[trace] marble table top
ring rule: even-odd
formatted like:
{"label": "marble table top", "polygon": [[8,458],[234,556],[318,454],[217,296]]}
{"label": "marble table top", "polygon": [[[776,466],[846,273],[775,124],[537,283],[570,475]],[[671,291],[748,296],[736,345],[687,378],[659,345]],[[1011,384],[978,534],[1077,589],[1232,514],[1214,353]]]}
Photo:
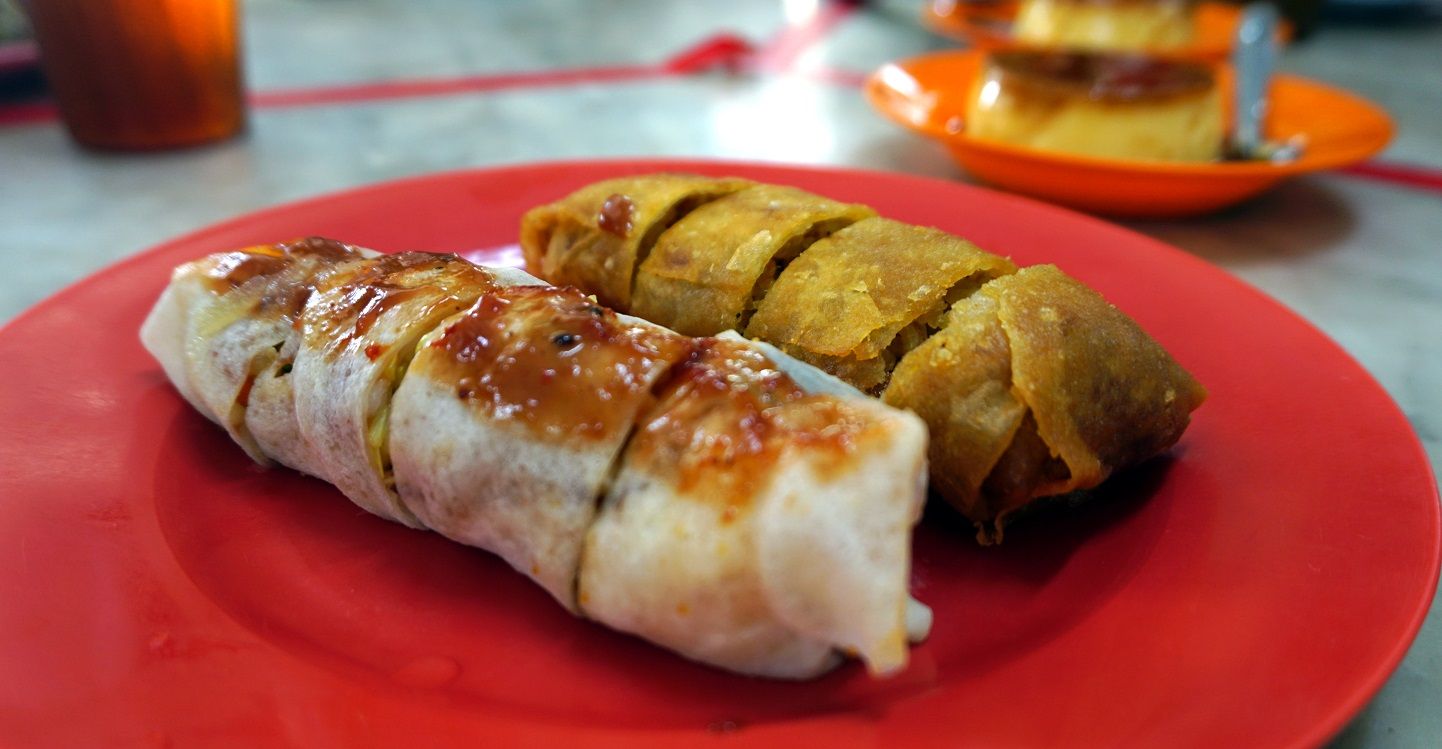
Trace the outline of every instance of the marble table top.
{"label": "marble table top", "polygon": [[[75,148],[52,117],[6,121],[0,104],[0,257],[10,261],[0,281],[0,323],[71,282],[171,236],[260,207],[377,181],[441,170],[542,160],[619,156],[691,156],[863,167],[967,180],[939,146],[902,131],[871,111],[855,89],[855,77],[889,60],[956,45],[922,28],[919,2],[876,2],[854,6],[816,0],[701,2],[536,2],[247,0],[244,23],[247,77],[256,102],[245,136],[209,147],[154,154],[95,154]],[[1442,453],[1442,54],[1442,24],[1385,27],[1327,27],[1285,52],[1283,69],[1352,90],[1390,110],[1398,122],[1398,137],[1369,173],[1336,172],[1295,180],[1249,203],[1203,218],[1128,224],[1228,270],[1286,304],[1335,339],[1376,377],[1410,417],[1436,468]],[[1336,747],[1434,747],[1442,732],[1442,605],[1435,601],[1431,615],[1404,662],[1369,706],[1333,741]],[[773,71],[597,75],[596,69],[646,70],[720,33],[770,51]],[[375,84],[439,80],[456,85],[386,87]],[[841,75],[795,75],[824,67]],[[496,75],[534,73],[498,83]]]}

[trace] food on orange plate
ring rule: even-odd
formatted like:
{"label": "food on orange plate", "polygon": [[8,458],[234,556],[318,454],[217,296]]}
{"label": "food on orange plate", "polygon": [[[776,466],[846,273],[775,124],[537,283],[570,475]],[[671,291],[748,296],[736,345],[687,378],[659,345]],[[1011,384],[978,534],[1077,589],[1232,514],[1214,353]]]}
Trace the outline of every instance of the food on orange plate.
{"label": "food on orange plate", "polygon": [[1013,33],[1018,42],[1039,47],[1090,50],[1135,51],[1177,49],[1191,43],[1195,35],[1196,0],[1021,0],[1013,27]]}
{"label": "food on orange plate", "polygon": [[1223,147],[1225,122],[1216,79],[1209,68],[1199,63],[1139,56],[1026,51],[1018,50],[990,54],[968,97],[964,126],[970,136],[1043,150],[1104,158],[1153,161],[1204,162],[1217,160]]}
{"label": "food on orange plate", "polygon": [[[614,262],[640,262],[630,310],[647,309],[663,326],[683,317],[697,334],[715,334],[731,324],[892,404],[919,413],[930,429],[931,486],[976,524],[983,540],[997,539],[1009,517],[1036,499],[1094,487],[1117,470],[1165,450],[1178,440],[1206,391],[1132,320],[1090,289],[1049,265],[1018,270],[1011,262],[939,230],[868,216],[829,232],[801,232],[798,243],[772,241],[777,232],[797,237],[792,212],[778,212],[784,229],[771,230],[748,191],[777,188],[745,185],[706,205],[705,227],[725,225],[725,210],[737,211],[739,231],[716,231],[713,245],[689,224],[689,215],[669,216],[665,226],[633,222],[636,248]],[[523,247],[529,267],[544,272],[553,257],[584,257],[589,268],[606,264],[603,245],[587,236],[601,232],[602,214],[593,215],[588,231],[572,220],[563,238],[554,232],[556,208],[543,205],[523,218]],[[579,193],[614,202],[644,203],[652,184],[645,176],[588,185]],[[653,264],[686,281],[667,285],[664,305],[642,298],[653,291],[644,269]],[[664,261],[653,260],[660,247],[687,247]],[[826,199],[794,197],[793,204],[827,205]],[[663,191],[679,177],[654,176]]]}
{"label": "food on orange plate", "polygon": [[180,266],[142,328],[142,340],[183,395],[261,461],[276,460],[331,482],[358,505],[376,515],[490,550],[536,581],[572,613],[651,640],[687,657],[743,673],[793,679],[818,675],[853,653],[876,675],[904,667],[908,641],[925,637],[930,611],[909,597],[910,535],[924,496],[926,432],[917,417],[874,401],[798,361],[744,340],[687,337],[640,319],[617,314],[574,289],[546,286],[518,270],[474,266],[454,256],[416,253],[383,256],[323,239],[221,253]]}

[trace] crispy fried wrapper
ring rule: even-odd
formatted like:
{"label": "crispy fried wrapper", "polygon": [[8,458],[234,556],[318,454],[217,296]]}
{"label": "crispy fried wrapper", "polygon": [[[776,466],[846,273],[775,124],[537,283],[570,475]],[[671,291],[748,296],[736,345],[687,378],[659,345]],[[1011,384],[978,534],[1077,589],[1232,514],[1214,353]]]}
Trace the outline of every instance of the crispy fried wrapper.
{"label": "crispy fried wrapper", "polygon": [[730,329],[743,330],[756,304],[775,279],[779,269],[816,241],[855,222],[876,215],[869,207],[842,203],[786,186],[756,185],[701,206],[684,217],[663,234],[637,271],[631,312],[646,319],[663,320],[676,331],[693,336],[712,335]]}
{"label": "crispy fried wrapper", "polygon": [[943,496],[980,527],[983,537],[997,538],[1007,516],[1035,498],[1094,487],[1117,469],[1159,453],[1177,442],[1206,391],[1132,320],[1087,287],[1050,265],[1030,267],[989,283],[951,308],[944,329],[901,359],[883,396],[886,403],[916,411],[930,424],[933,479]]}
{"label": "crispy fried wrapper", "polygon": [[555,283],[573,284],[607,302],[687,334],[710,335],[731,327],[888,402],[917,412],[929,426],[932,487],[978,525],[984,540],[996,540],[1006,519],[1036,499],[1095,487],[1115,471],[1165,450],[1177,441],[1206,392],[1136,323],[1091,290],[1050,265],[1024,269],[946,232],[877,217],[869,208],[832,201],[793,188],[672,174],[631,177],[599,183],[526,215],[522,242],[530,268]]}
{"label": "crispy fried wrapper", "polygon": [[929,460],[933,467],[933,487],[972,520],[989,517],[981,496],[981,487],[1015,437],[1028,409],[1011,391],[1011,350],[998,316],[998,303],[988,296],[977,294],[954,307],[944,328],[899,361],[883,397],[888,404],[912,410],[927,422],[931,435]]}
{"label": "crispy fried wrapper", "polygon": [[746,336],[771,341],[788,353],[829,371],[863,390],[878,392],[897,358],[924,340],[939,324],[948,304],[986,281],[1015,271],[1008,259],[986,253],[966,241],[936,229],[915,226],[881,218],[870,217],[817,242],[788,265],[772,285],[746,329]]}
{"label": "crispy fried wrapper", "polygon": [[601,303],[621,309],[630,309],[632,280],[637,264],[644,259],[661,234],[680,218],[699,206],[752,184],[741,179],[720,179],[682,174],[656,174],[614,179],[592,184],[557,202],[532,209],[522,218],[521,241],[528,270],[556,285],[572,285],[594,294]]}

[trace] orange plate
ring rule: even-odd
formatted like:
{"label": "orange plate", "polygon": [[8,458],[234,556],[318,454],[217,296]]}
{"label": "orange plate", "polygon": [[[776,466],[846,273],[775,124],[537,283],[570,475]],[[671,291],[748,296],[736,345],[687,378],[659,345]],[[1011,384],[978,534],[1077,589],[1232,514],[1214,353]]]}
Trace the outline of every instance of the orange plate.
{"label": "orange plate", "polygon": [[[980,70],[985,51],[950,51],[921,56],[885,65],[866,80],[865,93],[870,103],[888,117],[906,127],[944,143],[961,166],[976,177],[1004,188],[1084,210],[1119,216],[1158,217],[1195,215],[1213,211],[1252,197],[1288,177],[1357,163],[1380,151],[1391,139],[1395,128],[1387,114],[1372,103],[1334,88],[1293,76],[1276,76],[1271,90],[1271,112],[1265,127],[1270,139],[1302,138],[1306,145],[1302,158],[1286,163],[1256,162],[1181,163],[1117,160],[1051,152],[969,137],[961,121],[971,83]],[[1219,77],[1225,93],[1230,93],[1230,71],[1223,66]]]}
{"label": "orange plate", "polygon": [[[935,0],[924,7],[922,18],[926,26],[936,33],[983,48],[991,49],[1020,46],[1011,36],[1011,27],[1019,5],[1015,0],[996,0],[992,2],[967,2],[963,0]],[[1219,2],[1203,2],[1198,4],[1196,15],[1196,34],[1192,44],[1184,48],[1166,51],[1168,55],[1196,59],[1221,60],[1229,55],[1242,10],[1240,6]],[[1291,39],[1291,26],[1284,21],[1277,32],[1278,43],[1285,43]]]}

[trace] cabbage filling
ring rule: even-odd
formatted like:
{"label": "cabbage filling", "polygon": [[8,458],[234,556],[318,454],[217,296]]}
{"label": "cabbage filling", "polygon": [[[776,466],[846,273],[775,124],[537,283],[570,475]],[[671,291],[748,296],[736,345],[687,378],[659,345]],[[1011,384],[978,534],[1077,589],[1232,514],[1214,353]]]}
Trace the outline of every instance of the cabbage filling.
{"label": "cabbage filling", "polygon": [[385,373],[377,383],[386,387],[383,402],[371,413],[367,427],[367,441],[369,462],[388,491],[394,491],[395,483],[389,447],[389,425],[392,399],[407,371],[416,351],[417,342],[413,340],[389,357],[385,369]]}

